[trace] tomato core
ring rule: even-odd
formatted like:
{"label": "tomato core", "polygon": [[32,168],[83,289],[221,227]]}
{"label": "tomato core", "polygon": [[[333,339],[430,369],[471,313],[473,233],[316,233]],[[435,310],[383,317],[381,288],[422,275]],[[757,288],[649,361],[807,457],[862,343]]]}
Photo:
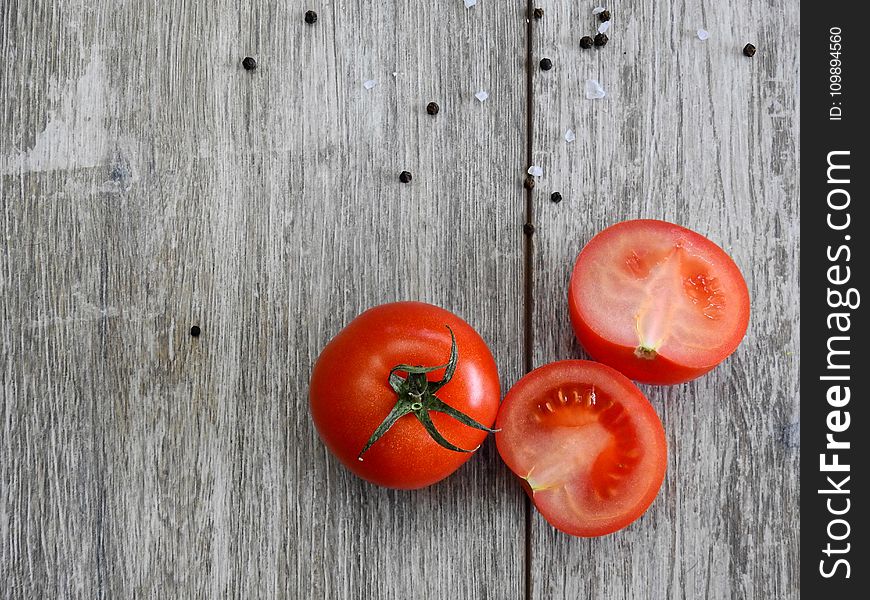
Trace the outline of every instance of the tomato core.
{"label": "tomato core", "polygon": [[[532,417],[539,426],[553,431],[541,444],[536,446],[530,456],[532,466],[525,478],[533,492],[563,487],[579,479],[588,478],[588,501],[607,500],[614,496],[625,473],[634,465],[639,454],[633,424],[626,418],[624,406],[593,386],[579,386],[571,388],[555,390],[537,405]],[[552,461],[554,454],[565,457],[560,461]]]}

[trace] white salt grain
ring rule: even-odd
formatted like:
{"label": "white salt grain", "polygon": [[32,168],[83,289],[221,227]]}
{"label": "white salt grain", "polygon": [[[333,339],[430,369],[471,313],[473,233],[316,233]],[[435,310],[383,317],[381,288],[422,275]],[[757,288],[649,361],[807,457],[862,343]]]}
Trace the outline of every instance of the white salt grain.
{"label": "white salt grain", "polygon": [[376,86],[377,85],[377,81],[373,80],[366,80],[363,85],[366,90],[370,90]]}
{"label": "white salt grain", "polygon": [[485,91],[481,90],[475,94],[475,98],[479,100],[481,102],[483,102],[488,99],[489,94]]}
{"label": "white salt grain", "polygon": [[470,8],[476,5],[477,1],[478,0],[464,0],[464,3],[466,8]]}
{"label": "white salt grain", "polygon": [[705,30],[703,29],[699,29],[698,28],[697,33],[698,38],[702,41],[704,41],[708,39],[710,34]]}
{"label": "white salt grain", "polygon": [[564,136],[565,141],[569,143],[575,141],[576,137],[576,136],[572,129],[568,128],[565,133]]}
{"label": "white salt grain", "polygon": [[610,28],[611,22],[612,21],[604,21],[606,22],[601,23],[598,28],[598,32],[603,34],[604,33]]}
{"label": "white salt grain", "polygon": [[597,15],[603,12],[604,12],[605,8],[600,6],[599,6],[591,10],[593,15]]}
{"label": "white salt grain", "polygon": [[529,167],[528,171],[527,171],[529,175],[531,175],[535,177],[540,177],[543,175],[543,171],[542,167],[536,165],[532,165],[534,166]]}
{"label": "white salt grain", "polygon": [[606,93],[601,85],[597,80],[590,79],[585,81],[585,94],[587,99],[599,99],[605,97]]}

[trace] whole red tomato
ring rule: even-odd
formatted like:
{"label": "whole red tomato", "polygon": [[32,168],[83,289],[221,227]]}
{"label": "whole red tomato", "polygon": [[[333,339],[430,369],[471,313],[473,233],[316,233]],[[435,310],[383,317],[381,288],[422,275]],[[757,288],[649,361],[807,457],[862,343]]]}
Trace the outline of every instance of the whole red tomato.
{"label": "whole red tomato", "polygon": [[432,305],[416,302],[396,302],[375,307],[361,314],[335,336],[322,351],[313,369],[309,394],[312,416],[321,438],[333,454],[351,471],[368,481],[391,488],[412,489],[428,486],[448,476],[466,461],[484,440],[499,410],[500,390],[496,364],[485,342],[466,322],[450,312]]}

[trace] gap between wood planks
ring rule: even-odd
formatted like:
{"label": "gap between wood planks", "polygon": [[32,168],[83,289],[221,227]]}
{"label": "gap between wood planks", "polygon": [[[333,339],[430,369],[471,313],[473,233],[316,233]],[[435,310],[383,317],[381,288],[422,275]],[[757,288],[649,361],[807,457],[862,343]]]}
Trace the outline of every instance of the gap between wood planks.
{"label": "gap between wood planks", "polygon": [[[523,328],[523,374],[530,372],[533,367],[533,260],[532,256],[533,246],[533,234],[529,235],[524,233],[523,239],[524,279],[523,295],[524,303]],[[525,65],[526,89],[526,169],[532,165],[533,157],[533,87],[534,65],[532,47],[534,0],[527,0],[526,9],[526,50]],[[525,550],[524,563],[524,594],[526,600],[531,600],[532,592],[531,572],[532,564],[532,545],[531,541],[532,527],[531,499],[525,494],[524,511]],[[525,195],[525,223],[534,225],[533,198],[533,190],[524,187]]]}

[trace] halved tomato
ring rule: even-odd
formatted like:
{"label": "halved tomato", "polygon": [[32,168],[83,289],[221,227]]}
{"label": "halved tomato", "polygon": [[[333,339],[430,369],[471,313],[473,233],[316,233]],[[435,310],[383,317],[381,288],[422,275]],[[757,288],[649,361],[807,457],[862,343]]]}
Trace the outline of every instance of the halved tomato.
{"label": "halved tomato", "polygon": [[576,261],[569,289],[569,308],[574,329],[580,342],[592,357],[615,368],[631,379],[653,384],[672,384],[691,380],[711,370],[737,348],[748,327],[750,302],[747,286],[736,264],[721,248],[707,238],[678,225],[656,220],[633,220],[616,224],[597,234],[581,251]]}
{"label": "halved tomato", "polygon": [[499,453],[510,469],[520,477],[534,504],[548,522],[560,530],[573,536],[590,537],[608,534],[623,528],[641,516],[655,499],[663,481],[667,460],[666,439],[662,425],[654,409],[639,389],[623,375],[606,365],[582,360],[570,360],[547,364],[524,376],[506,395],[496,420],[496,442]]}

